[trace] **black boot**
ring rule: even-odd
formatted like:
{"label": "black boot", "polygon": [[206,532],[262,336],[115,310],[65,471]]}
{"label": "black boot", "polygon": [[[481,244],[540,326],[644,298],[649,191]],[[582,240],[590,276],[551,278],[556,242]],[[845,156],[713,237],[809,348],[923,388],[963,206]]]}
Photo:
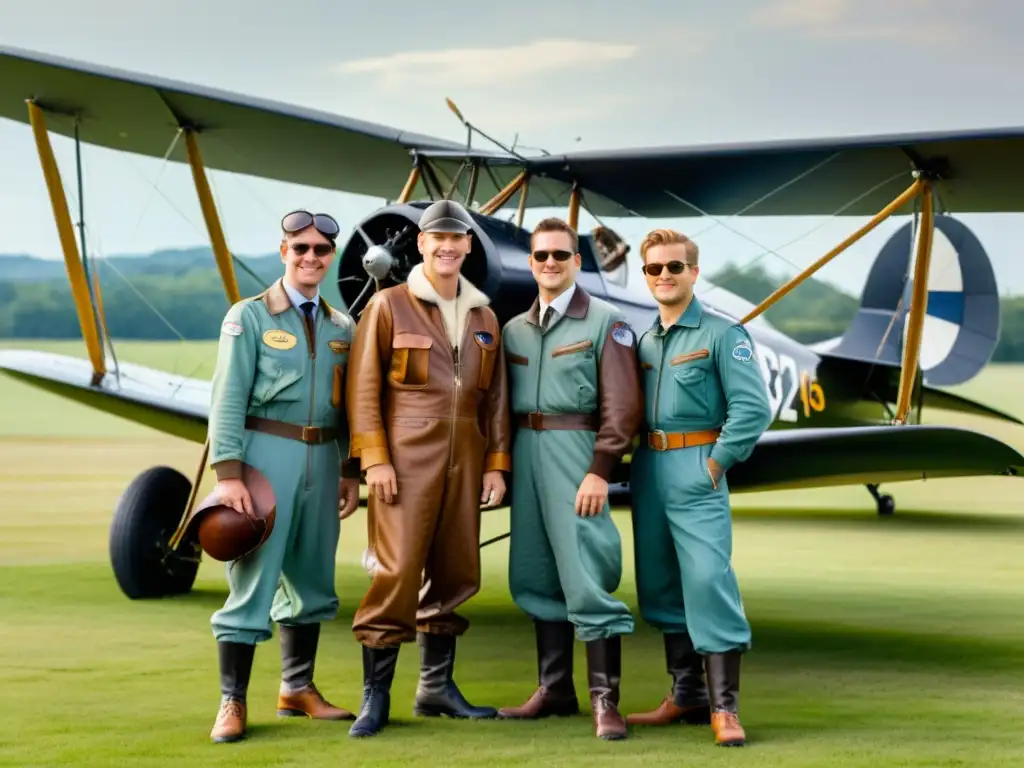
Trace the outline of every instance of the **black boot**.
{"label": "black boot", "polygon": [[535,625],[538,667],[538,688],[523,705],[515,707],[504,707],[499,710],[499,716],[505,718],[532,719],[556,715],[560,716],[578,714],[579,706],[573,681],[573,660],[574,626],[569,622],[550,622],[535,620]]}
{"label": "black boot", "polygon": [[358,716],[349,731],[350,737],[362,737],[374,735],[388,723],[390,710],[390,690],[399,653],[400,645],[382,648],[371,648],[363,645],[362,650],[364,677],[362,704]]}
{"label": "black boot", "polygon": [[436,716],[445,715],[455,718],[496,718],[497,710],[492,707],[478,707],[471,704],[464,698],[453,680],[456,638],[452,635],[443,635],[419,632],[418,639],[421,651],[421,669],[414,710],[414,714],[421,716]]}
{"label": "black boot", "polygon": [[626,737],[626,723],[618,709],[621,671],[621,636],[615,636],[605,639],[587,642],[588,679],[591,704],[596,734],[600,739],[620,739]]}
{"label": "black boot", "polygon": [[246,730],[247,716],[246,699],[255,649],[255,645],[218,641],[218,649],[220,673],[221,703],[211,736],[211,740],[218,743],[236,741],[244,737]]}
{"label": "black boot", "polygon": [[709,694],[704,677],[704,658],[695,649],[688,632],[682,633],[665,633],[664,638],[667,670],[673,679],[672,694],[673,703],[685,711],[682,719],[689,724],[710,724]]}
{"label": "black boot", "polygon": [[320,623],[304,625],[279,625],[282,659],[282,679],[278,702],[278,716],[303,716],[325,720],[354,720],[352,713],[327,702],[313,683],[314,669],[320,631]]}
{"label": "black boot", "polygon": [[718,744],[724,746],[742,746],[745,742],[745,733],[739,721],[738,713],[739,680],[741,655],[740,651],[731,651],[724,653],[709,653],[705,659],[710,698],[711,722]]}

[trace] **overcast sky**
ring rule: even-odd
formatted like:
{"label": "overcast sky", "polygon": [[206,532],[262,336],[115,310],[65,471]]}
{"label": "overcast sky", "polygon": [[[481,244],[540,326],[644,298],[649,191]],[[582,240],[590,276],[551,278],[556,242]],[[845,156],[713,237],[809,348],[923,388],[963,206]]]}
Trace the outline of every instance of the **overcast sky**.
{"label": "overcast sky", "polygon": [[[313,107],[459,141],[466,135],[443,101],[452,96],[469,119],[500,140],[555,151],[564,150],[1024,125],[1024,4],[1016,0],[731,0],[717,3],[607,2],[600,0],[521,0],[515,3],[345,3],[311,0],[274,3],[264,0],[149,0],[42,0],[33,3],[0,0],[0,43]],[[86,215],[92,247],[107,255],[208,243],[187,166],[84,147]],[[275,249],[280,213],[300,205],[333,212],[347,228],[383,201],[211,172],[230,248],[242,255]],[[57,238],[29,126],[0,119],[0,251],[61,258]],[[700,234],[703,267],[710,271],[729,260],[745,262],[761,251],[750,239],[772,248],[816,230],[780,252],[790,264],[806,266],[857,227],[861,219],[735,219],[721,226],[691,218],[680,226]],[[963,216],[991,254],[1002,292],[1024,293],[1024,216]],[[859,291],[873,255],[900,222],[889,222],[818,274],[852,291]],[[75,211],[73,142],[55,135],[53,142]],[[618,223],[619,231],[636,245],[652,221]],[[789,264],[772,254],[760,260],[772,270],[793,271]]]}

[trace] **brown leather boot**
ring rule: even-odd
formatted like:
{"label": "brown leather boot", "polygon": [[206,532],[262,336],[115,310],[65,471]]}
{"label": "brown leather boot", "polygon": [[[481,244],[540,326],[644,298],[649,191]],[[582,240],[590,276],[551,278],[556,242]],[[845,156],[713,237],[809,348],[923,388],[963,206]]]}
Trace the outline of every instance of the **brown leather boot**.
{"label": "brown leather boot", "polygon": [[244,738],[246,731],[247,719],[246,696],[255,649],[253,645],[220,641],[218,648],[222,700],[215,723],[210,735],[213,742],[217,743],[234,742]]}
{"label": "brown leather boot", "polygon": [[342,708],[333,706],[325,700],[313,683],[313,676],[320,629],[320,624],[297,625],[279,625],[282,659],[282,680],[279,694],[277,714],[282,717],[304,716],[322,720],[355,720],[354,714]]}
{"label": "brown leather boot", "polygon": [[745,732],[739,721],[738,712],[739,678],[741,654],[738,650],[729,652],[708,654],[705,659],[711,706],[711,725],[716,737],[716,743],[721,746],[743,746],[745,742]]}
{"label": "brown leather boot", "polygon": [[599,738],[607,740],[627,738],[626,723],[618,709],[621,668],[621,636],[615,636],[600,640],[587,642],[588,679],[591,704],[596,734]]}
{"label": "brown leather boot", "polygon": [[536,719],[552,716],[565,716],[579,713],[579,705],[573,682],[573,658],[574,626],[569,622],[550,622],[535,620],[535,627],[539,686],[523,705],[516,707],[504,707],[498,710],[499,717],[511,719]]}
{"label": "brown leather boot", "polygon": [[654,711],[642,713],[632,713],[626,719],[627,724],[666,725],[682,722],[693,725],[710,723],[710,711],[708,693],[704,678],[704,659],[694,648],[688,632],[663,634],[667,670],[673,681],[671,692]]}

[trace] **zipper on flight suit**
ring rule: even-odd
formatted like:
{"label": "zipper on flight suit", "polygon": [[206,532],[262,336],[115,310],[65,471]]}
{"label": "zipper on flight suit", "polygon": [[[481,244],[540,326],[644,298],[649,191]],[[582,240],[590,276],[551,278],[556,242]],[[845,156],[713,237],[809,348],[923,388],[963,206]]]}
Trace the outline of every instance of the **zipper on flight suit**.
{"label": "zipper on flight suit", "polygon": [[660,395],[660,383],[664,365],[665,351],[667,347],[666,340],[669,332],[666,330],[665,334],[661,336],[660,341],[661,348],[660,353],[660,359],[656,381],[656,387],[654,405],[652,432],[658,429],[657,425],[659,422],[658,414]]}
{"label": "zipper on flight suit", "polygon": [[[461,386],[461,361],[460,350],[464,348],[469,327],[469,318],[467,313],[466,322],[458,348],[452,348],[449,343],[449,350],[452,356],[455,386],[453,390],[452,407],[450,421],[449,450],[448,471],[454,468],[455,422],[457,414],[457,407]],[[456,310],[456,323],[459,315]],[[442,327],[444,327],[444,320],[442,316]]]}
{"label": "zipper on flight suit", "polygon": [[[308,426],[312,427],[315,397],[316,365],[316,352],[314,340],[310,335],[310,329],[303,317],[302,322],[307,341],[307,347],[309,352],[311,364],[310,375],[310,399],[308,417],[307,422]],[[306,442],[306,458],[305,489],[311,488],[311,459],[312,445]],[[312,320],[315,332],[315,328],[316,320]],[[320,311],[323,311],[321,306]]]}

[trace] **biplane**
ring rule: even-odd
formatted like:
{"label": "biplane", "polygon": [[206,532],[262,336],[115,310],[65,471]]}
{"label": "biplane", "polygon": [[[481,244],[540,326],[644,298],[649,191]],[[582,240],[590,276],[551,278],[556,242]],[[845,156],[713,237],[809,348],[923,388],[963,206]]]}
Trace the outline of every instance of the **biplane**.
{"label": "biplane", "polygon": [[[383,198],[389,202],[356,225],[350,239],[339,247],[337,284],[349,312],[357,317],[375,290],[403,281],[419,257],[414,243],[419,217],[431,200],[451,196],[465,201],[475,220],[473,251],[465,266],[467,277],[488,294],[502,322],[528,309],[537,292],[528,268],[529,232],[522,226],[526,209],[560,207],[575,228],[582,208],[600,224],[580,238],[582,286],[622,307],[638,333],[650,327],[658,311],[637,270],[628,270],[628,246],[600,217],[871,216],[865,224],[757,306],[701,279],[698,294],[707,310],[747,323],[776,418],[749,458],[729,472],[733,492],[863,483],[875,497],[879,514],[892,514],[895,502],[877,490],[882,483],[930,478],[1018,474],[1024,459],[1014,448],[980,431],[921,424],[922,405],[1022,423],[1017,418],[940,389],[967,380],[988,363],[999,334],[999,302],[993,270],[979,241],[952,213],[1024,211],[1024,128],[702,146],[524,155],[486,135],[448,102],[468,133],[465,145],[332,114],[21,50],[0,47],[0,117],[31,125],[57,227],[88,359],[29,351],[0,351],[0,369],[16,379],[117,416],[204,444],[210,383],[116,361],[104,324],[100,285],[81,255],[49,139],[51,131],[85,143],[189,164],[228,303],[240,300],[234,264],[205,175],[208,168]],[[111,531],[111,561],[121,589],[132,598],[182,593],[191,589],[201,554],[196,541],[171,541],[181,519],[194,502],[208,456],[204,447],[194,479],[166,467],[153,467],[135,478],[117,504]],[[890,216],[911,215],[877,254],[853,322],[840,338],[809,346],[797,343],[765,321],[763,311]],[[617,492],[628,495],[628,456],[615,477]],[[472,146],[478,133],[493,147]]]}

